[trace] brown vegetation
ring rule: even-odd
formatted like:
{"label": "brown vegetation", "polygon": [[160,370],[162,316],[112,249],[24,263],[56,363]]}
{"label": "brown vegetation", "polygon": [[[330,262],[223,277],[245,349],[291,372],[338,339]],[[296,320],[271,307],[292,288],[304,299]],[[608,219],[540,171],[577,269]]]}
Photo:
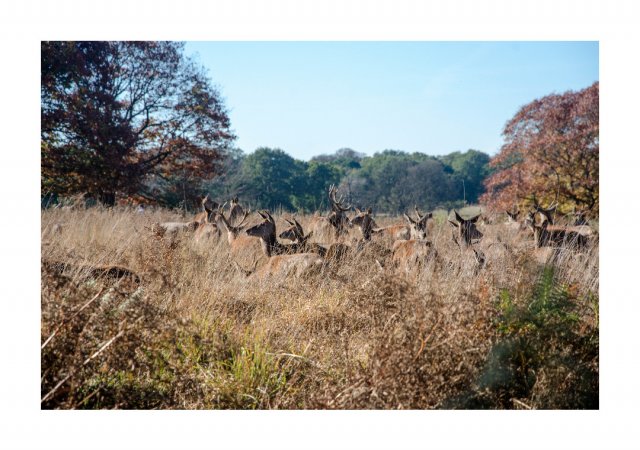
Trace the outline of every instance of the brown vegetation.
{"label": "brown vegetation", "polygon": [[[336,408],[598,408],[599,387],[598,302],[598,235],[593,235],[583,249],[558,248],[552,265],[537,264],[533,237],[508,228],[495,216],[491,225],[476,224],[483,240],[468,247],[486,258],[482,266],[453,240],[445,217],[435,214],[426,249],[432,250],[409,275],[394,269],[392,244],[383,239],[346,246],[340,262],[330,264],[318,254],[292,255],[314,260],[307,265],[318,270],[284,269],[282,277],[247,276],[235,266],[230,244],[247,235],[240,229],[234,239],[217,239],[196,243],[192,232],[179,232],[171,242],[156,237],[147,229],[152,224],[182,220],[178,215],[162,210],[141,214],[115,210],[51,210],[42,213],[42,251],[41,388],[42,408],[199,408],[281,409]],[[242,267],[256,266],[256,274],[271,272],[283,262],[262,256],[263,264],[249,257]],[[383,227],[398,222],[398,218],[377,218]],[[312,217],[297,217],[300,227],[309,227]],[[102,269],[124,268],[131,277]],[[66,226],[52,231],[57,222]],[[257,224],[252,215],[248,225]]]}

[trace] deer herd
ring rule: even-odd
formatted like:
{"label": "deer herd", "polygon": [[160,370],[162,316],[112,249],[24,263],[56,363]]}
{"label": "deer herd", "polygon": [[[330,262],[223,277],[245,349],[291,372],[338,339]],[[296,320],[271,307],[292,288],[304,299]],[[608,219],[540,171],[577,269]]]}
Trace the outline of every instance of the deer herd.
{"label": "deer herd", "polygon": [[[338,263],[350,255],[355,258],[366,248],[375,247],[380,255],[388,255],[391,266],[397,270],[409,272],[418,270],[426,263],[439,257],[433,240],[429,238],[433,213],[422,213],[415,206],[414,215],[402,214],[406,222],[380,228],[373,218],[371,208],[361,210],[345,203],[343,198],[337,198],[337,188],[332,185],[327,193],[332,210],[325,217],[317,213],[308,220],[309,232],[305,232],[297,218],[283,218],[290,226],[277,235],[276,222],[268,210],[256,211],[262,222],[250,227],[246,223],[251,211],[240,206],[237,197],[227,203],[221,205],[209,199],[208,195],[201,200],[202,210],[190,223],[175,222],[155,223],[150,229],[158,236],[174,235],[186,231],[192,232],[197,243],[220,239],[226,233],[230,257],[245,275],[257,278],[265,278],[279,275],[295,277]],[[520,211],[506,211],[507,223],[496,224],[484,219],[484,227],[502,227],[497,234],[501,244],[500,232],[514,232],[524,236],[531,236],[532,250],[539,261],[547,262],[565,248],[572,252],[584,250],[594,233],[586,222],[584,212],[574,212],[575,221],[562,227],[554,222],[557,204],[544,208],[534,198],[532,209],[519,221]],[[453,216],[448,220],[452,233],[452,239],[464,258],[468,253],[475,263],[475,274],[485,266],[487,259],[482,249],[484,235],[478,228],[480,214],[466,218],[454,209]],[[254,263],[250,270],[239,265],[242,260]],[[353,209],[356,213],[351,218],[346,214]],[[358,237],[353,237],[353,231],[359,229]],[[383,269],[383,264],[376,259],[379,268]],[[277,239],[289,241],[286,245]]]}

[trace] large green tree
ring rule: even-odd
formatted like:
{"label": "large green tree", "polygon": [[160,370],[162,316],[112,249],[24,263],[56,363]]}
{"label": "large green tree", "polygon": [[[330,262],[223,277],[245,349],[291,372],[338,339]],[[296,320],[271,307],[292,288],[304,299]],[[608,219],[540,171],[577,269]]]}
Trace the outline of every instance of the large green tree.
{"label": "large green tree", "polygon": [[451,168],[453,176],[453,182],[460,192],[458,195],[469,203],[474,203],[478,201],[479,197],[484,191],[484,180],[488,175],[490,170],[489,166],[490,158],[488,154],[475,150],[471,149],[463,153],[457,151],[443,156],[439,158],[444,164]]}
{"label": "large green tree", "polygon": [[270,209],[284,208],[289,210],[293,209],[292,199],[295,194],[303,191],[303,182],[304,166],[302,162],[296,160],[280,149],[273,149],[266,147],[260,147],[253,153],[246,156],[243,160],[240,177],[240,183],[242,187],[242,196],[253,204]]}
{"label": "large green tree", "polygon": [[72,194],[82,192],[90,194],[109,204],[114,203],[117,192],[123,195],[148,195],[150,180],[184,192],[194,181],[214,177],[219,172],[219,160],[235,138],[231,130],[228,115],[219,93],[211,84],[203,69],[183,56],[183,44],[172,42],[41,42],[41,176],[43,193]]}

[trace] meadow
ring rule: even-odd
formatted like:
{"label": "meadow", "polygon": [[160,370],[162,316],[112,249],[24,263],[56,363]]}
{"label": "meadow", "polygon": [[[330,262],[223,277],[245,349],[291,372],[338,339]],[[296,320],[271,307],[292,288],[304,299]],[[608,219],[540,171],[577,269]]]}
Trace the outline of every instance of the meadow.
{"label": "meadow", "polygon": [[[42,211],[41,332],[41,408],[46,409],[587,409],[599,408],[599,248],[596,234],[585,249],[561,249],[552,262],[542,263],[528,232],[508,228],[499,214],[478,225],[484,236],[478,246],[487,261],[480,269],[474,257],[454,243],[445,211],[435,215],[427,235],[439,255],[409,273],[394,267],[390,258],[391,240],[376,237],[343,260],[328,264],[320,271],[301,278],[257,279],[243,273],[253,262],[232,260],[226,238],[195,240],[192,233],[182,232],[173,237],[159,237],[150,231],[153,222],[189,220],[174,211],[160,209],[139,214],[133,210],[92,208],[76,210],[53,208]],[[405,222],[401,217],[375,217],[380,226]],[[280,232],[290,214],[274,214]],[[312,217],[296,216],[304,227]],[[259,223],[259,216],[251,214],[249,224]],[[358,240],[358,228],[348,232]]]}

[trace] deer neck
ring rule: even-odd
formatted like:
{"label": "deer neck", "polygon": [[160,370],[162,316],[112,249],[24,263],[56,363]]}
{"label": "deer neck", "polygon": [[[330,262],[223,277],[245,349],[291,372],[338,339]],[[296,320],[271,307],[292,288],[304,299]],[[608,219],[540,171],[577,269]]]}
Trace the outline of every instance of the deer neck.
{"label": "deer neck", "polygon": [[278,242],[275,235],[269,235],[265,237],[260,237],[261,246],[265,255],[268,257],[284,253],[285,246]]}
{"label": "deer neck", "polygon": [[227,232],[227,236],[229,244],[233,243],[237,237],[241,229],[231,226],[223,215],[219,214],[216,222],[220,228],[224,227]]}

